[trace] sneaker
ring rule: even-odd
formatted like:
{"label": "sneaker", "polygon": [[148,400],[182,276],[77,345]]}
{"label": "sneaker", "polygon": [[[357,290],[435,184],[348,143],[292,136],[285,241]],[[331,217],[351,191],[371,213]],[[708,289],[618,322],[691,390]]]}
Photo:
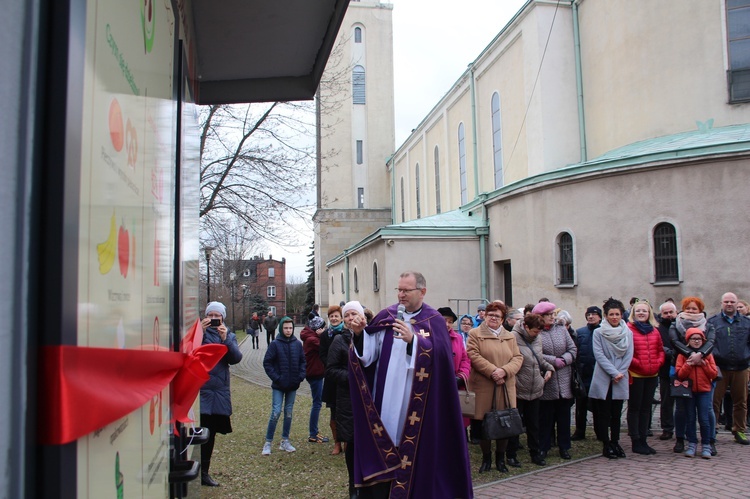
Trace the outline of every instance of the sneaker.
{"label": "sneaker", "polygon": [[280,444],[279,449],[287,452],[295,452],[296,448],[293,447],[288,439],[284,439],[286,440],[282,440]]}
{"label": "sneaker", "polygon": [[264,444],[262,451],[262,455],[270,455],[271,453],[271,442],[266,441]]}
{"label": "sneaker", "polygon": [[749,445],[750,443],[750,442],[747,438],[744,432],[737,431],[736,433],[735,431],[734,437],[736,442],[742,445]]}
{"label": "sneaker", "polygon": [[710,445],[702,445],[701,448],[701,458],[706,459],[710,459],[711,457],[711,452]]}
{"label": "sneaker", "polygon": [[323,436],[319,433],[315,436],[311,436],[308,438],[308,442],[313,443],[325,443],[330,442],[328,438]]}
{"label": "sneaker", "polygon": [[691,458],[695,457],[697,445],[697,443],[688,443],[686,450],[684,452],[685,457],[687,457]]}

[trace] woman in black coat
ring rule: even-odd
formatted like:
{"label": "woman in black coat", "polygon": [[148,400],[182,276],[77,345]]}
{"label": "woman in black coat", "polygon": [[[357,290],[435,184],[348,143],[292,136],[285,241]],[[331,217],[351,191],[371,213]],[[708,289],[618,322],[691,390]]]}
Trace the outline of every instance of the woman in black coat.
{"label": "woman in black coat", "polygon": [[359,302],[350,302],[343,307],[345,328],[334,337],[327,356],[326,379],[334,383],[336,388],[335,415],[337,441],[345,443],[345,456],[349,478],[349,490],[350,496],[354,496],[356,492],[354,486],[354,434],[353,417],[348,378],[349,355],[352,333],[346,326],[354,320],[366,321],[364,315],[360,314],[356,307],[346,308],[351,303]]}

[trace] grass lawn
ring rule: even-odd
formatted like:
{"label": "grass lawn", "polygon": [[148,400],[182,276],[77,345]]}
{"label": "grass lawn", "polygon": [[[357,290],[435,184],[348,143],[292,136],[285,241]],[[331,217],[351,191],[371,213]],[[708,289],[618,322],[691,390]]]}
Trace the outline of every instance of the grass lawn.
{"label": "grass lawn", "polygon": [[[278,424],[271,456],[260,456],[271,406],[271,390],[233,376],[232,391],[234,413],[232,417],[234,432],[228,435],[218,435],[211,464],[211,475],[222,484],[220,488],[201,487],[201,497],[212,498],[302,498],[342,498],[348,496],[346,467],[343,454],[332,457],[333,443],[315,444],[307,442],[307,429],[311,398],[298,392],[296,400],[290,440],[297,449],[295,453],[287,453],[278,449],[282,427],[283,415]],[[477,470],[481,461],[481,452],[478,445],[469,445],[473,482],[475,486],[532,471],[544,469],[530,463],[528,450],[520,450],[518,456],[524,467],[519,469],[511,468],[509,473],[500,473],[495,470],[479,475]],[[594,438],[590,427],[588,439],[572,443],[571,455],[576,459],[601,452],[601,446]],[[330,437],[330,411],[324,406],[321,412],[319,426],[321,433]],[[548,466],[563,463],[554,447],[547,458]],[[525,446],[525,436],[521,439]]]}

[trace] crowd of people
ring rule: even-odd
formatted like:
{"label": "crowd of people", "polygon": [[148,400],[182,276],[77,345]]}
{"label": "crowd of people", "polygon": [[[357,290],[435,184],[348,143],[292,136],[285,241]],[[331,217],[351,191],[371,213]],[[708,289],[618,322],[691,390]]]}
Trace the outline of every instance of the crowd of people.
{"label": "crowd of people", "polygon": [[[278,320],[278,335],[270,342],[263,365],[272,383],[272,408],[262,454],[270,454],[276,425],[283,408],[284,418],[280,450],[294,452],[289,436],[296,389],[307,379],[312,395],[308,442],[321,444],[329,440],[319,432],[318,421],[323,401],[329,407],[333,454],[345,454],[351,497],[412,497],[415,489],[432,497],[472,497],[468,444],[478,444],[483,456],[477,472],[508,471],[508,467],[522,467],[518,451],[524,448],[519,436],[494,441],[484,435],[483,420],[487,412],[516,407],[522,419],[531,463],[545,467],[548,454],[554,446],[562,459],[571,459],[571,441],[585,439],[589,412],[593,415],[593,430],[606,459],[627,457],[620,438],[623,408],[627,400],[626,422],[631,452],[644,455],[657,453],[649,444],[654,403],[660,403],[661,440],[675,439],[674,451],[707,459],[716,455],[716,427],[719,422],[732,431],[736,443],[746,445],[747,405],[750,362],[750,307],[732,293],[723,294],[719,313],[708,315],[703,299],[689,295],[677,303],[669,299],[655,310],[647,299],[631,298],[629,310],[614,297],[586,309],[584,326],[573,330],[571,315],[544,298],[519,310],[498,300],[480,305],[476,315],[457,316],[449,306],[435,309],[424,303],[427,285],[421,273],[410,271],[399,276],[398,303],[375,314],[356,301],[328,307],[327,322],[314,308],[298,341],[290,318]],[[237,342],[223,325],[214,331],[207,320],[222,309],[210,303],[204,323],[207,341]],[[216,423],[207,413],[205,421],[222,433],[230,431],[231,400]],[[458,399],[458,389],[475,393],[474,414],[462,415]],[[232,347],[216,369],[221,376],[228,365],[239,361],[242,355]],[[210,451],[204,462],[204,485],[216,484],[208,474]]]}

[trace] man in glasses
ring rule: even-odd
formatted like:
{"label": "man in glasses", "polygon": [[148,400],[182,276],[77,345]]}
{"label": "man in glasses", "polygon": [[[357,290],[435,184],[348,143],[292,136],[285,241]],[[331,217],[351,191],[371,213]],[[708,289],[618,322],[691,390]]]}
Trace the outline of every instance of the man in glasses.
{"label": "man in glasses", "polygon": [[362,497],[386,498],[392,493],[408,497],[469,497],[473,496],[468,456],[456,386],[449,333],[442,315],[423,301],[426,293],[426,280],[420,272],[408,271],[401,274],[396,290],[399,302],[379,312],[367,327],[357,324],[352,326],[354,349],[350,351],[349,382],[355,431],[354,479]]}

